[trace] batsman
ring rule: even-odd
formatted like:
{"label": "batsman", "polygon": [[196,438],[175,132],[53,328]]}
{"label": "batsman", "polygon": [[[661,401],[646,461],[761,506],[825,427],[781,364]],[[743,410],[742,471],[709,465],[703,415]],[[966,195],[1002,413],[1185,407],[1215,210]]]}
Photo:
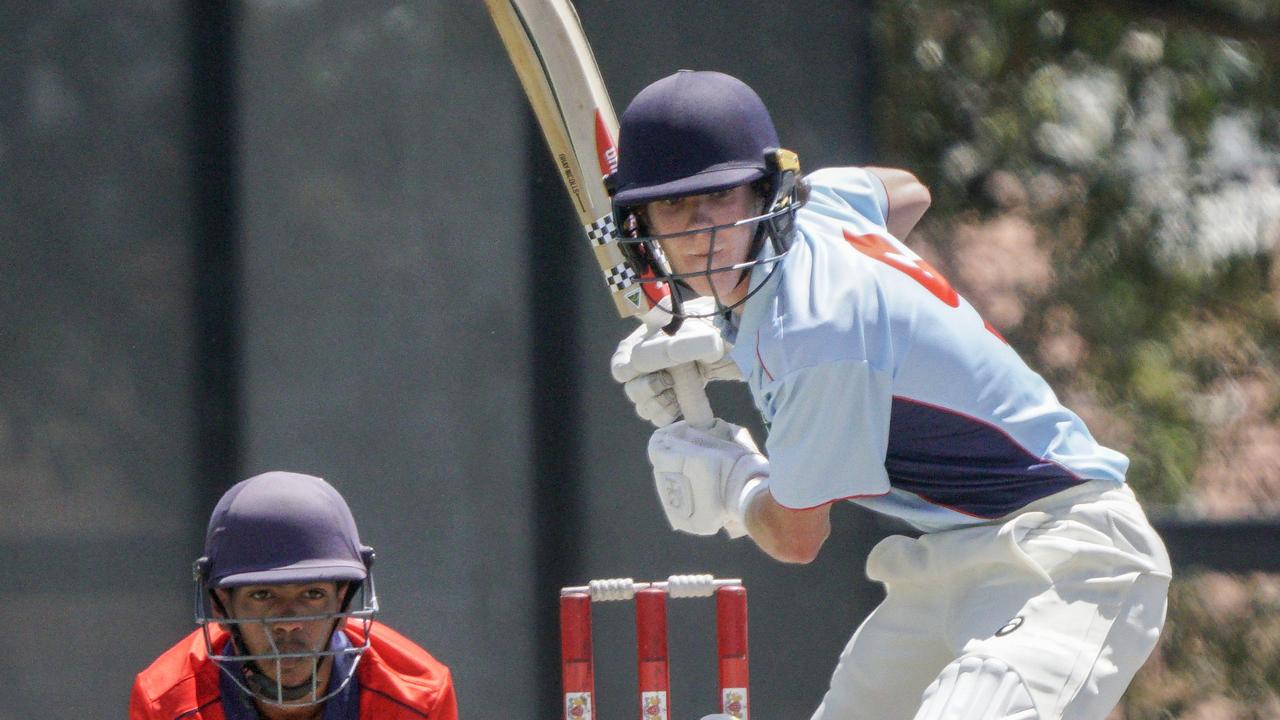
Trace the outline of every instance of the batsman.
{"label": "batsman", "polygon": [[[888,536],[868,553],[865,573],[885,586],[885,600],[863,621],[841,654],[814,719],[1104,720],[1156,644],[1164,620],[1171,567],[1164,547],[1126,482],[1127,457],[1104,446],[948,281],[902,242],[930,205],[929,191],[907,170],[871,167],[829,168],[802,176],[796,156],[782,147],[765,104],[745,83],[722,73],[683,70],[649,85],[627,107],[620,122],[618,171],[607,180],[625,253],[643,279],[672,285],[674,322],[663,329],[642,326],[619,344],[611,369],[641,416],[659,426],[647,446],[658,494],[673,529],[699,535],[748,536],[767,554],[785,563],[808,563],[818,555],[830,533],[832,504],[846,500],[906,522],[921,534]],[[693,363],[704,380],[745,380],[769,433],[762,453],[745,429],[726,422],[687,423],[672,388],[671,369]]]}

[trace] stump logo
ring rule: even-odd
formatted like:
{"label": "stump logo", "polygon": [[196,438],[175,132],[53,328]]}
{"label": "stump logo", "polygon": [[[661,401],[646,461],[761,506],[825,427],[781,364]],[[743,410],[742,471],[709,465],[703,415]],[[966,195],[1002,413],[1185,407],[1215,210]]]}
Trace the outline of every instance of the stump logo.
{"label": "stump logo", "polygon": [[566,696],[566,717],[575,720],[592,720],[591,699],[589,693],[571,693]]}
{"label": "stump logo", "polygon": [[722,708],[724,713],[740,720],[747,720],[746,709],[746,692],[745,688],[725,688],[722,692]]}
{"label": "stump logo", "polygon": [[666,692],[656,691],[651,692],[644,692],[642,695],[642,716],[643,720],[668,720],[668,710],[666,696]]}

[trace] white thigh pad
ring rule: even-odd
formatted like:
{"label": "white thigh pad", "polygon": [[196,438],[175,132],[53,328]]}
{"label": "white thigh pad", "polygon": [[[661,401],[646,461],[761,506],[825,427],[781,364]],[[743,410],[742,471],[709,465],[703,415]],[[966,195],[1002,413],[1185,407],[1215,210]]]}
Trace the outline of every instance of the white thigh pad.
{"label": "white thigh pad", "polygon": [[1038,720],[1039,716],[1024,682],[1019,673],[1001,660],[988,657],[966,656],[956,660],[944,668],[937,678],[925,691],[922,704],[914,720]]}

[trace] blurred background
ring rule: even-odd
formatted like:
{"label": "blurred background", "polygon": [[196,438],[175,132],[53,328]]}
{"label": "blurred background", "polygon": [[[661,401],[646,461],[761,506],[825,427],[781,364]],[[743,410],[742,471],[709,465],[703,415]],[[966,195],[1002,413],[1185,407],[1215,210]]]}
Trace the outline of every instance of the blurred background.
{"label": "blurred background", "polygon": [[[758,718],[805,718],[817,705],[841,647],[881,594],[862,574],[866,550],[895,527],[853,505],[836,509],[834,535],[813,565],[772,563],[747,542],[673,535],[653,497],[644,450],[648,432],[608,376],[608,355],[632,325],[615,317],[508,60],[480,1],[270,0],[164,2],[46,0],[0,6],[0,505],[0,623],[10,638],[0,656],[0,720],[58,715],[123,716],[133,675],[192,628],[190,571],[213,503],[237,479],[282,468],[324,476],[349,498],[366,543],[375,546],[382,618],[453,667],[463,716],[555,717],[559,711],[557,588],[601,577],[660,578],[678,571],[743,577],[750,592],[754,712]],[[1280,266],[1273,262],[1280,237],[1280,1],[1260,0],[906,2],[579,0],[577,6],[618,110],[646,84],[681,67],[727,70],[757,88],[805,167],[870,163],[910,168],[933,189],[934,208],[908,242],[942,270],[1108,444],[1131,456],[1130,479],[1167,539],[1177,572],[1165,636],[1112,718],[1277,718],[1280,709]],[[674,714],[698,718],[714,706],[711,602],[671,605]],[[600,606],[595,622],[600,717],[632,712],[635,656],[628,608]],[[714,405],[764,438],[744,388],[712,386]]]}

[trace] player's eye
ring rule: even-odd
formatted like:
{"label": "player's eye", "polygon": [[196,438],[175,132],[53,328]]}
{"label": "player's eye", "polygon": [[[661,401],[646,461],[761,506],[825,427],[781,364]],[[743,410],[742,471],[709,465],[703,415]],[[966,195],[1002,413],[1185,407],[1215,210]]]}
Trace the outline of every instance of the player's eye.
{"label": "player's eye", "polygon": [[321,600],[329,596],[325,589],[321,588],[308,588],[304,594],[307,600]]}
{"label": "player's eye", "polygon": [[253,601],[264,602],[269,600],[272,598],[272,594],[269,590],[261,589],[257,589],[248,594]]}

